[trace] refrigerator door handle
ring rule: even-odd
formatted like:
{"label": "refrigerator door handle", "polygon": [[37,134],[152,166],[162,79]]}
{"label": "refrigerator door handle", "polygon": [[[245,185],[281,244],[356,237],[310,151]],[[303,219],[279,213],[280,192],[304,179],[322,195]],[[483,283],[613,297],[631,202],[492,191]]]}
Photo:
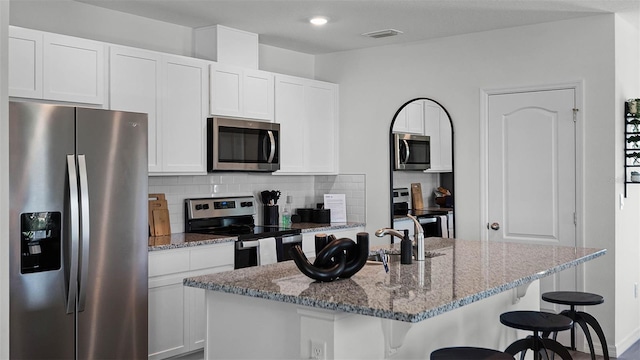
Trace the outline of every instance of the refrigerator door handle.
{"label": "refrigerator door handle", "polygon": [[87,169],[85,155],[78,155],[78,166],[80,186],[80,207],[81,211],[80,224],[80,236],[81,240],[80,249],[81,255],[79,261],[80,266],[79,289],[78,311],[84,311],[86,300],[86,293],[88,277],[89,263],[90,233],[89,202],[89,192],[87,176]]}
{"label": "refrigerator door handle", "polygon": [[74,313],[77,298],[78,260],[78,256],[80,220],[78,196],[78,188],[76,163],[74,155],[67,155],[67,166],[69,186],[70,224],[70,260],[69,264],[70,268],[68,282],[68,291],[66,305],[66,310],[67,314]]}

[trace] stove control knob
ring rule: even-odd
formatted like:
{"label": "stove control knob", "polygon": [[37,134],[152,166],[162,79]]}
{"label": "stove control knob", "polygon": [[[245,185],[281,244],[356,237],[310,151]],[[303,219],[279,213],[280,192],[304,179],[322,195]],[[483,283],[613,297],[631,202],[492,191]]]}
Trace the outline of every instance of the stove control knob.
{"label": "stove control knob", "polygon": [[209,209],[209,204],[203,204],[202,207],[202,209],[207,210]]}
{"label": "stove control knob", "polygon": [[251,207],[253,205],[252,202],[248,201],[249,202],[243,202],[241,203],[241,207]]}
{"label": "stove control knob", "polygon": [[195,206],[195,210],[201,210],[203,206],[204,205],[198,204],[196,205]]}

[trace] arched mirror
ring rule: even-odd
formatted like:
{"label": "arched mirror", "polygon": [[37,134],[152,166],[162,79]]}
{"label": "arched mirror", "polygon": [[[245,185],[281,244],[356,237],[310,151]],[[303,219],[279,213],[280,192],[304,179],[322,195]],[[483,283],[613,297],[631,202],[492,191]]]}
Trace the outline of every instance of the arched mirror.
{"label": "arched mirror", "polygon": [[443,237],[455,237],[454,206],[454,137],[453,124],[447,110],[435,100],[427,98],[416,98],[404,104],[396,113],[390,125],[390,162],[389,166],[390,182],[391,226],[399,230],[408,229],[412,235],[414,231],[414,222],[407,217],[407,213],[415,216],[421,223],[426,237],[432,236]]}

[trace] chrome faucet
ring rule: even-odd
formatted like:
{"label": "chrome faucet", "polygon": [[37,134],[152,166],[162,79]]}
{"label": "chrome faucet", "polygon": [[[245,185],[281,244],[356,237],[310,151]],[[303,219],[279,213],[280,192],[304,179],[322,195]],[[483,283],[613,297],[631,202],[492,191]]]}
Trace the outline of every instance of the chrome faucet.
{"label": "chrome faucet", "polygon": [[418,220],[413,216],[407,213],[407,215],[414,223],[414,239],[416,250],[415,259],[418,261],[425,261],[424,236],[424,232],[422,226]]}
{"label": "chrome faucet", "polygon": [[378,237],[383,237],[387,235],[392,235],[397,237],[402,240],[403,238],[404,240],[404,234],[392,228],[381,228],[376,231],[375,234]]}

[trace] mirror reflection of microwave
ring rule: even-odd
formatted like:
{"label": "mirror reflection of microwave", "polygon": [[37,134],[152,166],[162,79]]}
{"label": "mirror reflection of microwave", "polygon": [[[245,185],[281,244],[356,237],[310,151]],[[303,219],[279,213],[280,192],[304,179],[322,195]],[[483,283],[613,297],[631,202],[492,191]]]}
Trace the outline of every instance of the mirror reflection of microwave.
{"label": "mirror reflection of microwave", "polygon": [[239,119],[219,117],[207,118],[207,168],[209,172],[218,171],[259,171],[272,172],[280,169],[280,161],[279,157],[280,149],[280,124],[246,119]]}
{"label": "mirror reflection of microwave", "polygon": [[394,170],[402,170],[423,171],[430,168],[430,137],[428,136],[402,133],[394,133],[394,151],[395,155]]}

